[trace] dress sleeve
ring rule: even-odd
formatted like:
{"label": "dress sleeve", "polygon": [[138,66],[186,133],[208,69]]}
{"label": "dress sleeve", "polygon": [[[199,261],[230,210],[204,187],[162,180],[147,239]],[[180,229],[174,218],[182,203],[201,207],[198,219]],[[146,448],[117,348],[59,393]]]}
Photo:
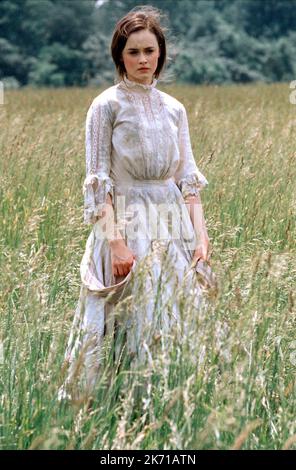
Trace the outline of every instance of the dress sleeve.
{"label": "dress sleeve", "polygon": [[112,117],[108,102],[104,103],[97,99],[95,99],[87,112],[85,134],[86,160],[86,177],[83,184],[84,206],[84,223],[89,224],[95,223],[102,214],[103,208],[106,202],[108,192],[114,201],[114,183],[110,176],[112,136]]}
{"label": "dress sleeve", "polygon": [[180,160],[179,165],[175,174],[175,181],[181,192],[184,198],[189,195],[198,195],[199,190],[203,189],[208,183],[206,177],[201,173],[196,164],[193,154],[191,146],[188,122],[186,110],[183,104],[180,111],[179,128],[179,144]]}

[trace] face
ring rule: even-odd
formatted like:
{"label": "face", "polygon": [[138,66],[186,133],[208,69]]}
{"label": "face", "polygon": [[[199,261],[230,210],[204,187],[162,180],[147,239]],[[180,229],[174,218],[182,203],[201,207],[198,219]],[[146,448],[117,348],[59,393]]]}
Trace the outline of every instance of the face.
{"label": "face", "polygon": [[160,51],[156,36],[148,30],[141,30],[131,34],[128,38],[122,53],[122,57],[126,70],[127,78],[133,81],[144,84],[151,84],[153,79],[153,75],[157,68]]}

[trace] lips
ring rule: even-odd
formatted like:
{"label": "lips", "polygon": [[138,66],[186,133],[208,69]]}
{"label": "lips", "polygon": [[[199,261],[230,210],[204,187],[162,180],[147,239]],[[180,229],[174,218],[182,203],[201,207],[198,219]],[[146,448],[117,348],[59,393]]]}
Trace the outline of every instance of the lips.
{"label": "lips", "polygon": [[140,68],[139,71],[147,71],[150,69],[146,68]]}

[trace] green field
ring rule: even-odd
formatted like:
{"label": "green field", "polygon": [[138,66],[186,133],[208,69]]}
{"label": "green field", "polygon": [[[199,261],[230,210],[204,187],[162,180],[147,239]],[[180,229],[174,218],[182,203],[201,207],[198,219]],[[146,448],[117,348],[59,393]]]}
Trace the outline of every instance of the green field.
{"label": "green field", "polygon": [[271,449],[296,448],[296,406],[295,385],[296,363],[296,305],[295,294],[296,272],[296,188],[296,152],[295,148],[296,106],[289,102],[289,84],[259,85],[248,86],[160,87],[184,103],[188,113],[193,150],[199,167],[209,181],[209,186],[201,194],[207,226],[213,249],[212,265],[219,278],[220,288],[218,297],[212,300],[206,316],[196,317],[196,332],[180,344],[172,338],[173,347],[169,351],[162,347],[157,349],[151,366],[141,373],[132,372],[125,362],[120,371],[107,365],[91,411],[85,403],[58,403],[57,391],[64,377],[63,355],[80,289],[79,267],[90,228],[83,224],[82,185],[85,173],[84,130],[86,112],[92,100],[100,92],[95,89],[24,90],[6,91],[0,110],[0,255],[1,259],[0,280],[0,449]]}

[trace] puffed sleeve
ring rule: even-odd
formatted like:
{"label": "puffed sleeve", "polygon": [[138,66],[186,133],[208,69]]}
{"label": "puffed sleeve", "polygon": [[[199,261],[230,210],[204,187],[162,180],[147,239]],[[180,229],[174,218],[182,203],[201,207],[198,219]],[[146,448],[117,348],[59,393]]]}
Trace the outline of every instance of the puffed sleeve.
{"label": "puffed sleeve", "polygon": [[175,181],[181,192],[184,198],[189,195],[198,195],[199,190],[203,189],[208,183],[206,177],[202,174],[198,168],[193,155],[190,138],[187,114],[184,105],[181,105],[179,123],[179,142],[180,162],[174,177]]}
{"label": "puffed sleeve", "polygon": [[84,206],[84,222],[87,224],[93,224],[102,214],[103,207],[106,202],[108,192],[114,201],[114,186],[112,178],[110,176],[111,159],[112,125],[112,115],[109,104],[106,100],[104,101],[97,97],[92,103],[87,113],[85,133],[86,161],[86,177],[83,184]]}

